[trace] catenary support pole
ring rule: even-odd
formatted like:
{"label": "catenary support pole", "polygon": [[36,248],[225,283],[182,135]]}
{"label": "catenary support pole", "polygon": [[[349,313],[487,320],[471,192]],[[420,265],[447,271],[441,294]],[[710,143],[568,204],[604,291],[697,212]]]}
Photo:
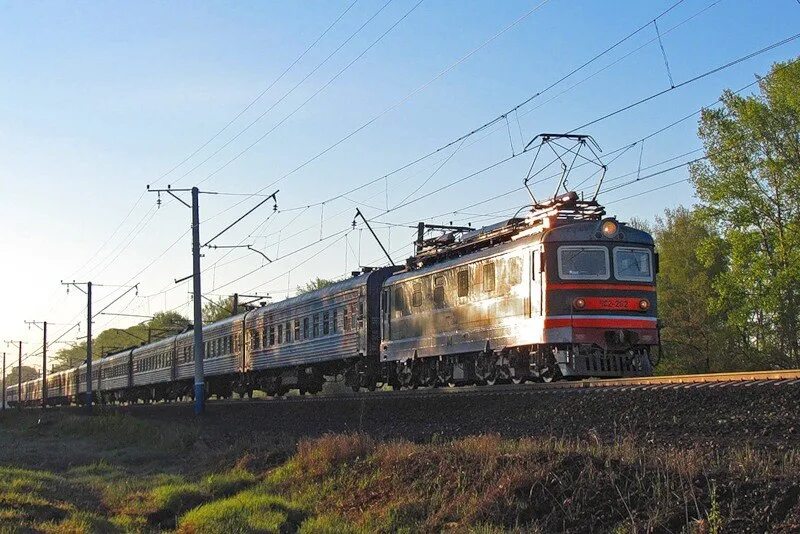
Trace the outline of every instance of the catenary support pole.
{"label": "catenary support pole", "polygon": [[86,381],[86,407],[88,414],[92,413],[93,398],[92,383],[92,361],[93,355],[92,332],[92,282],[87,282],[87,338]]}
{"label": "catenary support pole", "polygon": [[2,410],[5,411],[6,407],[6,354],[7,353],[3,352],[2,359]]}
{"label": "catenary support pole", "polygon": [[47,386],[47,323],[48,322],[44,321],[43,326],[43,337],[42,360],[42,406],[44,409],[47,405],[47,393],[48,395]]}
{"label": "catenary support pole", "polygon": [[18,364],[18,382],[17,405],[18,409],[21,409],[22,405],[22,390],[21,386],[22,382],[22,341],[19,341]]}
{"label": "catenary support pole", "polygon": [[202,311],[201,275],[200,262],[199,205],[199,190],[194,186],[191,190],[192,203],[191,207],[192,213],[192,249],[193,271],[193,308],[194,374],[194,410],[196,415],[202,415],[205,410],[205,391],[203,361],[204,357]]}

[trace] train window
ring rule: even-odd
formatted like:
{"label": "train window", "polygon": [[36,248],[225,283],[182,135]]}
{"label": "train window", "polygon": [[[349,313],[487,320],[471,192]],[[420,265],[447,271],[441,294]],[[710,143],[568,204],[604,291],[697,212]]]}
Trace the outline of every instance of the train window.
{"label": "train window", "polygon": [[392,303],[394,311],[400,312],[402,315],[404,312],[404,303],[402,287],[401,286],[397,286],[394,291],[394,298]]}
{"label": "train window", "polygon": [[291,322],[287,320],[285,327],[285,341],[286,343],[290,343],[292,341],[291,336]]}
{"label": "train window", "polygon": [[304,317],[306,318],[303,318],[303,338],[308,340],[309,336],[309,321],[308,317]]}
{"label": "train window", "polygon": [[269,330],[269,346],[274,346],[275,344],[275,327],[270,325]]}
{"label": "train window", "polygon": [[356,313],[355,307],[353,307],[351,318],[351,328],[353,329],[357,329],[358,327],[358,317]]}
{"label": "train window", "polygon": [[338,311],[339,310],[335,309],[334,309],[332,313],[331,331],[334,333],[338,332],[337,331]]}
{"label": "train window", "polygon": [[343,330],[345,331],[349,331],[350,329],[350,325],[348,321],[349,317],[349,311],[347,306],[345,306],[342,311],[343,323]]}
{"label": "train window", "polygon": [[483,286],[483,290],[487,292],[495,291],[495,266],[494,261],[483,265],[482,269],[483,281],[482,279]]}
{"label": "train window", "polygon": [[300,336],[300,321],[296,319],[295,321],[294,319],[294,337],[295,341],[299,341],[301,339]]}
{"label": "train window", "polygon": [[458,297],[467,297],[469,293],[469,269],[465,269],[458,272],[457,275]]}
{"label": "train window", "polygon": [[422,284],[418,283],[413,284],[412,301],[412,307],[420,307],[422,304]]}
{"label": "train window", "polygon": [[558,248],[559,278],[570,280],[578,279],[593,280],[607,280],[610,276],[608,251],[606,247],[598,246],[563,246]]}
{"label": "train window", "polygon": [[323,334],[324,335],[328,335],[330,331],[329,326],[329,312],[323,312],[322,326]]}
{"label": "train window", "polygon": [[260,348],[261,337],[259,331],[255,329],[250,331],[251,343],[250,342],[251,348],[255,350]]}
{"label": "train window", "polygon": [[277,343],[279,344],[282,342],[283,338],[283,324],[278,324],[277,329]]}
{"label": "train window", "polygon": [[618,247],[613,248],[614,264],[614,274],[617,280],[638,281],[652,281],[653,277],[651,263],[651,254],[649,250],[644,248]]}
{"label": "train window", "polygon": [[434,278],[434,285],[433,300],[435,306],[443,306],[445,299],[445,278],[441,276]]}
{"label": "train window", "polygon": [[315,338],[319,336],[319,314],[314,314],[313,317],[313,329],[312,336]]}
{"label": "train window", "polygon": [[509,259],[509,282],[512,286],[521,283],[522,279],[522,267],[521,258],[517,257],[514,257]]}

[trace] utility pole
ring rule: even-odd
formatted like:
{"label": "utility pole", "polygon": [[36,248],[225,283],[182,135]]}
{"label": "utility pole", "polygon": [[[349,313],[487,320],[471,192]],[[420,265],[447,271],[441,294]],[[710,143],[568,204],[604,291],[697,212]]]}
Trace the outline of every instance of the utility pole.
{"label": "utility pole", "polygon": [[204,355],[202,320],[201,276],[199,218],[199,191],[198,187],[192,187],[191,192],[192,204],[191,208],[192,216],[192,252],[193,282],[193,327],[194,357],[194,391],[195,397],[194,410],[196,415],[202,415],[205,410]]}
{"label": "utility pole", "polygon": [[[93,394],[92,371],[93,350],[92,327],[93,317],[102,313],[131,291],[135,290],[138,296],[138,283],[131,286],[127,286],[100,284],[94,284],[90,281],[86,282],[64,282],[62,279],[61,284],[67,286],[67,292],[69,292],[69,286],[73,286],[82,292],[87,295],[87,332],[86,385],[86,407],[89,414],[91,414],[93,409]],[[100,287],[105,287],[128,288],[121,294],[96,314],[92,314],[92,291],[93,285]],[[85,290],[80,286],[86,286]]]}
{"label": "utility pole", "polygon": [[[21,389],[22,379],[22,341],[6,341],[6,344],[14,345],[18,345],[18,382],[17,405],[18,409],[21,409],[22,393]],[[4,376],[5,374],[5,367],[4,369]],[[5,394],[5,388],[4,391]]]}
{"label": "utility pole", "polygon": [[[173,190],[169,185],[167,189],[150,189],[148,184],[147,190],[159,194],[158,204],[160,207],[160,194],[164,192],[170,195],[190,209],[192,222],[192,275],[181,280],[182,282],[188,278],[193,278],[193,345],[194,367],[194,411],[196,415],[202,415],[205,410],[205,396],[204,369],[203,365],[204,355],[202,324],[202,304],[200,254],[199,213],[199,190],[196,186],[189,189],[177,189]],[[187,191],[191,191],[191,206],[174,193]]]}
{"label": "utility pole", "polygon": [[[86,394],[85,405],[88,413],[91,414],[93,409],[92,372],[93,346],[92,345],[92,281],[84,282],[64,282],[62,279],[61,285],[72,286],[78,289],[82,292],[87,295],[87,341],[86,372]],[[87,286],[85,290],[80,286]]]}
{"label": "utility pole", "polygon": [[48,402],[47,395],[48,397],[47,380],[47,322],[43,321],[43,334],[42,357],[42,408],[46,408]]}
{"label": "utility pole", "polygon": [[[158,194],[157,206],[161,204],[161,193],[167,193],[191,210],[192,250],[192,274],[184,278],[175,280],[175,284],[193,278],[193,345],[194,367],[194,411],[196,415],[202,415],[205,411],[204,356],[202,308],[200,248],[201,249],[199,226],[199,194],[217,194],[213,192],[201,191],[196,187],[189,189],[172,189],[169,184],[166,189],[151,189],[148,184],[147,190]],[[274,210],[278,210],[276,196],[279,191],[275,191],[204,244],[204,248],[271,198],[275,203]],[[177,192],[191,192],[191,205],[175,194]]]}
{"label": "utility pole", "polygon": [[87,412],[91,415],[93,409],[92,372],[93,349],[92,330],[92,281],[87,282],[87,288],[86,292],[87,296],[87,340],[86,379],[86,406]]}
{"label": "utility pole", "polygon": [[47,386],[47,349],[48,345],[47,340],[48,321],[26,320],[23,322],[29,326],[33,325],[41,329],[43,333],[42,352],[42,406],[44,409],[47,405],[47,397],[48,393]]}
{"label": "utility pole", "polygon": [[22,341],[18,341],[18,346],[19,350],[18,355],[18,386],[17,403],[18,409],[21,409],[22,394],[21,390],[22,378]]}

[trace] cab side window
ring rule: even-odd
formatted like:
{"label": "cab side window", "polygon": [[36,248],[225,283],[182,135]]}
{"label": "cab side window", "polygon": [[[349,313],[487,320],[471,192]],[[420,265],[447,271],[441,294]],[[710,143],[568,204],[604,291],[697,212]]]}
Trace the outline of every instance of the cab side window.
{"label": "cab side window", "polygon": [[495,264],[492,262],[483,265],[482,269],[483,279],[483,291],[488,292],[494,291],[495,287]]}
{"label": "cab side window", "polygon": [[445,279],[443,276],[439,276],[434,279],[434,284],[433,299],[435,307],[443,307],[445,302]]}

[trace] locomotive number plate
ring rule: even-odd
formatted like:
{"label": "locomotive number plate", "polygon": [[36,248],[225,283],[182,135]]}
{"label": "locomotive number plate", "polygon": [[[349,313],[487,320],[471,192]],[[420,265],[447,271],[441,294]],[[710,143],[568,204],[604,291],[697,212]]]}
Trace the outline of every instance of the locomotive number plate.
{"label": "locomotive number plate", "polygon": [[613,297],[587,297],[585,300],[586,304],[584,309],[597,310],[615,310],[620,311],[639,310],[639,303],[640,299],[635,298]]}

